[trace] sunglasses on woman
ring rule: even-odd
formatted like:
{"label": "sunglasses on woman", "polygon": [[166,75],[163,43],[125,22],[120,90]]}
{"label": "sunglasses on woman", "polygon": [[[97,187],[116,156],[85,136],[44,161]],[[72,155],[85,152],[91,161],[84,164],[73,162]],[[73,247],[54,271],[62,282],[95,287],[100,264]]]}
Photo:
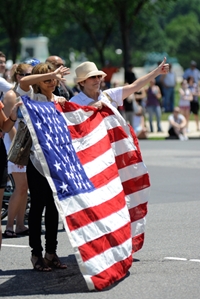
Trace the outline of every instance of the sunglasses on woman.
{"label": "sunglasses on woman", "polygon": [[43,83],[47,84],[51,83],[51,81],[57,80],[55,79],[47,79],[49,80],[44,80]]}
{"label": "sunglasses on woman", "polygon": [[26,74],[21,73],[20,75],[19,73],[19,76],[23,76],[22,77],[31,75],[31,73],[24,73]]}
{"label": "sunglasses on woman", "polygon": [[92,76],[88,78],[91,79],[97,79],[95,78],[101,79],[102,77],[102,75],[95,75],[97,76]]}

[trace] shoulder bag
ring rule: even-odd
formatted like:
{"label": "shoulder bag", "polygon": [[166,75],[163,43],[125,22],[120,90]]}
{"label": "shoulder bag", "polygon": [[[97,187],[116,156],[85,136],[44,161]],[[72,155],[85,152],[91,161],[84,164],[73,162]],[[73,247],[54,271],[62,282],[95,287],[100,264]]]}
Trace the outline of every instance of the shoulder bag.
{"label": "shoulder bag", "polygon": [[31,136],[29,131],[28,128],[24,122],[20,120],[19,122],[17,131],[12,141],[8,154],[8,160],[12,162],[17,165],[26,166],[28,163],[32,142]]}

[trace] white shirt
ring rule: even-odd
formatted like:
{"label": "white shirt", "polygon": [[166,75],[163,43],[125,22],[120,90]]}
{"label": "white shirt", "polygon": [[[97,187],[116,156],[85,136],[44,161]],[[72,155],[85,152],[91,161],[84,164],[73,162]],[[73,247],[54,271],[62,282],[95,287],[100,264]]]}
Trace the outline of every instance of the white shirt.
{"label": "white shirt", "polygon": [[185,117],[181,114],[178,114],[176,118],[175,119],[174,114],[170,114],[172,115],[169,115],[168,119],[169,121],[169,129],[172,128],[171,121],[173,121],[179,124],[180,124],[184,121]]}
{"label": "white shirt", "polygon": [[11,89],[12,89],[13,85],[6,81],[4,78],[0,77],[0,101],[3,97],[3,94]]}
{"label": "white shirt", "polygon": [[191,95],[191,90],[190,92],[189,88],[188,88],[184,90],[184,95],[180,95],[179,106],[180,107],[190,107],[190,100],[187,100],[186,97],[187,96]]}
{"label": "white shirt", "polygon": [[[123,101],[122,96],[123,87],[115,87],[117,88],[113,88],[105,90],[103,93],[101,90],[98,99],[98,101],[102,100],[105,102],[110,103],[110,102],[104,93],[104,92],[113,100],[112,105],[117,108],[117,106],[121,106],[123,105]],[[79,93],[70,99],[70,102],[73,102],[82,106],[88,106],[91,102],[95,102],[95,100],[91,98],[90,98],[82,92]]]}

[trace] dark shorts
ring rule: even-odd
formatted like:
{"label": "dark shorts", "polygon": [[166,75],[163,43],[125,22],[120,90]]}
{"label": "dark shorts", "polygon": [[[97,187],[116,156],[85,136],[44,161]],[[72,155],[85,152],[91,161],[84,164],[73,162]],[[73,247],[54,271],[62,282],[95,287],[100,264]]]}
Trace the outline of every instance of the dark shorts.
{"label": "dark shorts", "polygon": [[3,140],[4,139],[0,138],[0,189],[5,188],[7,183],[7,176],[8,172],[7,165],[7,156],[6,151]]}
{"label": "dark shorts", "polygon": [[190,104],[190,110],[194,115],[198,115],[199,109],[199,103],[196,101],[191,101]]}
{"label": "dark shorts", "polygon": [[179,139],[178,135],[176,134],[173,127],[168,130],[169,136]]}

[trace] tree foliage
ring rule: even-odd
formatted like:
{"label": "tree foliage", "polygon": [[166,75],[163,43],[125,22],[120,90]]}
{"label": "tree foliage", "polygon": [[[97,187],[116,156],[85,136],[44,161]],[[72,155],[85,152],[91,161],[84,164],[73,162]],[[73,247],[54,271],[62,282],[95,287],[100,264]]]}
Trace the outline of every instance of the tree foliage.
{"label": "tree foliage", "polygon": [[[19,54],[20,45],[19,40],[21,37],[41,34],[46,35],[49,39],[50,54],[56,54],[68,60],[70,52],[80,53],[84,52],[89,60],[93,60],[101,67],[107,58],[114,64],[126,67],[127,64],[131,62],[135,65],[140,65],[145,62],[146,53],[154,51],[159,52],[166,52],[171,56],[177,57],[183,66],[187,66],[190,59],[194,59],[200,64],[199,52],[200,10],[199,0],[160,0],[109,0],[105,1],[91,0],[75,0],[71,1],[59,0],[34,0],[34,2],[27,0],[21,0],[20,4],[15,0],[6,0],[1,3],[0,18],[0,42],[1,50],[6,49],[8,55],[14,62]],[[118,48],[122,49],[121,57],[114,52]]]}

